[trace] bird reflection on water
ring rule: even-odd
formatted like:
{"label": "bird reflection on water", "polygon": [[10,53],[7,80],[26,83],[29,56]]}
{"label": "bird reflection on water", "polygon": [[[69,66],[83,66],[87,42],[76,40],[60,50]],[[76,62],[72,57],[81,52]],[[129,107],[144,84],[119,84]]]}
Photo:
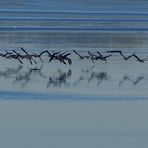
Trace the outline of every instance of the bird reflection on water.
{"label": "bird reflection on water", "polygon": [[[41,82],[48,89],[52,87],[56,88],[67,87],[78,87],[83,85],[87,86],[87,85],[91,86],[92,84],[93,88],[95,83],[96,87],[100,87],[104,86],[104,81],[106,85],[110,84],[114,81],[118,81],[113,79],[113,73],[110,74],[106,71],[98,71],[98,69],[93,65],[87,68],[81,68],[76,76],[75,75],[75,70],[77,70],[72,68],[68,69],[68,68],[64,70],[62,67],[54,71],[51,69],[48,70],[48,72],[45,70],[43,65],[39,66],[31,67],[26,69],[21,65],[16,66],[18,67],[5,68],[5,70],[0,71],[0,77],[2,77],[6,80],[12,81],[12,85],[20,85],[20,88],[24,88],[25,86],[29,86],[30,84],[35,82],[38,83],[38,87],[41,87]],[[117,83],[119,88],[126,82],[130,83],[129,84],[130,86],[131,82],[133,87],[134,87],[143,81],[144,81],[148,80],[142,75],[134,77],[126,75],[122,75]],[[35,79],[39,80],[41,81],[36,81]]]}
{"label": "bird reflection on water", "polygon": [[13,68],[6,68],[6,70],[2,71],[0,71],[0,77],[3,77],[8,78],[12,76],[13,75],[14,75],[18,74],[23,67],[22,65],[17,66],[19,67]]}
{"label": "bird reflection on water", "polygon": [[72,73],[71,69],[69,70],[67,71],[69,72],[62,72],[60,68],[58,71],[58,76],[54,77],[55,76],[51,77],[53,76],[49,76],[49,80],[47,84],[47,88],[48,88],[52,85],[55,87],[60,87],[64,85],[65,86],[70,86],[70,85],[67,81],[67,79],[71,78]]}
{"label": "bird reflection on water", "polygon": [[144,80],[144,76],[140,76],[135,79],[132,78],[126,75],[125,75],[119,83],[119,87],[121,87],[122,84],[126,81],[131,82],[133,86],[137,85],[140,81]]}

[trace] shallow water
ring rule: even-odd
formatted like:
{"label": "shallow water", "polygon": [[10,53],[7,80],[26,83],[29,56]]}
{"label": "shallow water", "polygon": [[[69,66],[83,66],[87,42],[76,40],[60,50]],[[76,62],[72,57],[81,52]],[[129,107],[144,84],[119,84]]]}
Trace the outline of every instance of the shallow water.
{"label": "shallow water", "polygon": [[137,147],[141,146],[145,148],[147,147],[148,128],[147,125],[148,125],[147,114],[146,115],[148,103],[147,101],[113,101],[95,102],[91,101],[65,102],[39,101],[16,101],[1,101],[0,106],[0,120],[1,118],[0,127],[0,145],[5,148],[12,147],[35,147],[39,148],[42,147],[46,148],[50,146],[51,147],[59,148],[60,147],[89,147],[91,146],[96,147],[100,146],[101,147]]}

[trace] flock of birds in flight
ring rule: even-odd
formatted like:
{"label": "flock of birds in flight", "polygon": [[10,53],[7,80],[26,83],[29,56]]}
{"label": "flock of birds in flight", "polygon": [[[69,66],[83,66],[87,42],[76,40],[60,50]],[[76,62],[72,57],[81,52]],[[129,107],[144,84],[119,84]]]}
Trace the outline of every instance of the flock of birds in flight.
{"label": "flock of birds in flight", "polygon": [[126,57],[123,51],[119,50],[110,50],[105,52],[109,55],[105,55],[105,57],[101,52],[97,51],[95,52],[97,53],[90,52],[92,51],[87,51],[88,55],[81,55],[78,51],[74,50],[72,50],[72,52],[54,51],[53,50],[49,51],[50,50],[45,50],[39,53],[31,53],[31,54],[23,48],[21,46],[21,52],[19,52],[15,50],[9,51],[5,50],[5,53],[0,53],[0,57],[2,57],[8,59],[14,59],[19,61],[19,63],[23,64],[23,60],[25,59],[29,61],[32,66],[33,63],[37,64],[36,60],[37,58],[42,62],[43,62],[42,55],[46,54],[49,58],[49,61],[47,62],[50,62],[54,60],[58,60],[60,63],[67,64],[71,65],[72,63],[72,58],[70,58],[70,56],[72,53],[73,52],[76,56],[77,55],[80,60],[86,59],[90,59],[94,64],[95,62],[96,61],[100,60],[106,62],[107,62],[108,58],[109,58],[115,53],[117,53],[126,61],[133,57],[139,62],[144,62],[145,60],[146,59],[142,59],[135,54],[136,53],[132,53]]}

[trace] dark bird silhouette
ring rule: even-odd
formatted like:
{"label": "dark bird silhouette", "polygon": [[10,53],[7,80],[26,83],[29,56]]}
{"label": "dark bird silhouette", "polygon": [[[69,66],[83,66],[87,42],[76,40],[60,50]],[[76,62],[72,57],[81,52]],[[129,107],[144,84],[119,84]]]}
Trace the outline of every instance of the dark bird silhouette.
{"label": "dark bird silhouette", "polygon": [[133,54],[133,56],[138,60],[136,61],[143,62],[144,62],[144,60],[139,58],[136,54]]}
{"label": "dark bird silhouette", "polygon": [[89,56],[81,56],[77,51],[73,50],[74,53],[79,56],[80,59],[89,59],[91,57]]}
{"label": "dark bird silhouette", "polygon": [[139,58],[135,53],[130,55],[126,57],[121,50],[112,50],[110,51],[106,51],[109,52],[114,53],[118,53],[122,56],[124,60],[127,60],[131,58],[132,57],[134,57],[138,60],[136,61],[143,62],[144,62],[144,60]]}
{"label": "dark bird silhouette", "polygon": [[32,66],[32,60],[36,65],[37,63],[36,62],[32,57],[32,55],[29,55],[29,54],[26,50],[21,47],[21,50],[27,55],[20,55],[20,56],[23,60],[25,58],[29,60]]}
{"label": "dark bird silhouette", "polygon": [[106,59],[112,56],[112,54],[105,56],[103,56],[98,50],[97,53],[98,53],[100,57],[97,57],[97,58],[106,62],[107,64],[107,60]]}
{"label": "dark bird silhouette", "polygon": [[80,59],[84,59],[84,57],[82,57],[79,53],[74,50],[73,51],[74,53],[79,56]]}
{"label": "dark bird silhouette", "polygon": [[[20,54],[9,54],[9,56],[8,54],[6,58],[11,59],[16,59],[22,64],[24,63],[20,60],[19,55]],[[11,51],[16,52],[14,50]]]}

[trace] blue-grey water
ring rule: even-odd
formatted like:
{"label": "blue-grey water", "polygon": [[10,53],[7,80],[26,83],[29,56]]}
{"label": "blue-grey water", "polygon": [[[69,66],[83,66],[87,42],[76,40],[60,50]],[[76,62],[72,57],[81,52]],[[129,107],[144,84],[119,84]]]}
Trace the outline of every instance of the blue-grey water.
{"label": "blue-grey water", "polygon": [[148,4],[146,0],[140,0],[142,1],[134,0],[118,0],[120,1],[112,0],[103,0],[105,1],[97,0],[92,0],[94,1],[88,0],[83,1],[85,0],[77,1],[79,0],[71,1],[73,0],[68,1],[64,0],[60,1],[61,0],[49,0],[51,1],[45,0],[41,1],[39,0],[35,1],[37,0],[9,0],[7,1],[1,0],[0,5],[1,9],[12,9],[31,10],[49,10],[56,11],[60,10],[67,11],[115,11],[122,12],[120,11],[129,12],[147,12],[147,8]]}
{"label": "blue-grey water", "polygon": [[[148,1],[144,0],[106,0],[102,1],[98,0],[21,0],[0,0],[0,53],[5,53],[5,49],[11,52],[13,48],[22,54],[20,47],[22,47],[30,53],[38,53],[44,50],[72,51],[74,49],[82,54],[87,55],[88,50],[92,52],[100,51],[105,56],[107,50],[122,50],[126,56],[134,53],[140,57],[146,59],[144,63],[140,63],[134,57],[125,62],[119,54],[114,54],[106,63],[102,61],[98,61],[94,63],[90,60],[80,60],[73,52],[71,56],[73,61],[72,65],[64,65],[57,61],[48,62],[48,56],[43,57],[44,62],[37,60],[37,64],[31,65],[28,60],[23,60],[23,66],[18,61],[7,59],[0,57],[0,147],[4,148],[8,148],[12,147],[17,148],[70,148],[88,148],[92,147],[111,148],[140,148],[138,147],[147,148],[148,144],[148,120],[147,116],[148,108],[148,60]],[[58,79],[63,75],[68,77],[64,82]],[[40,70],[31,72],[31,68],[39,68]]]}

